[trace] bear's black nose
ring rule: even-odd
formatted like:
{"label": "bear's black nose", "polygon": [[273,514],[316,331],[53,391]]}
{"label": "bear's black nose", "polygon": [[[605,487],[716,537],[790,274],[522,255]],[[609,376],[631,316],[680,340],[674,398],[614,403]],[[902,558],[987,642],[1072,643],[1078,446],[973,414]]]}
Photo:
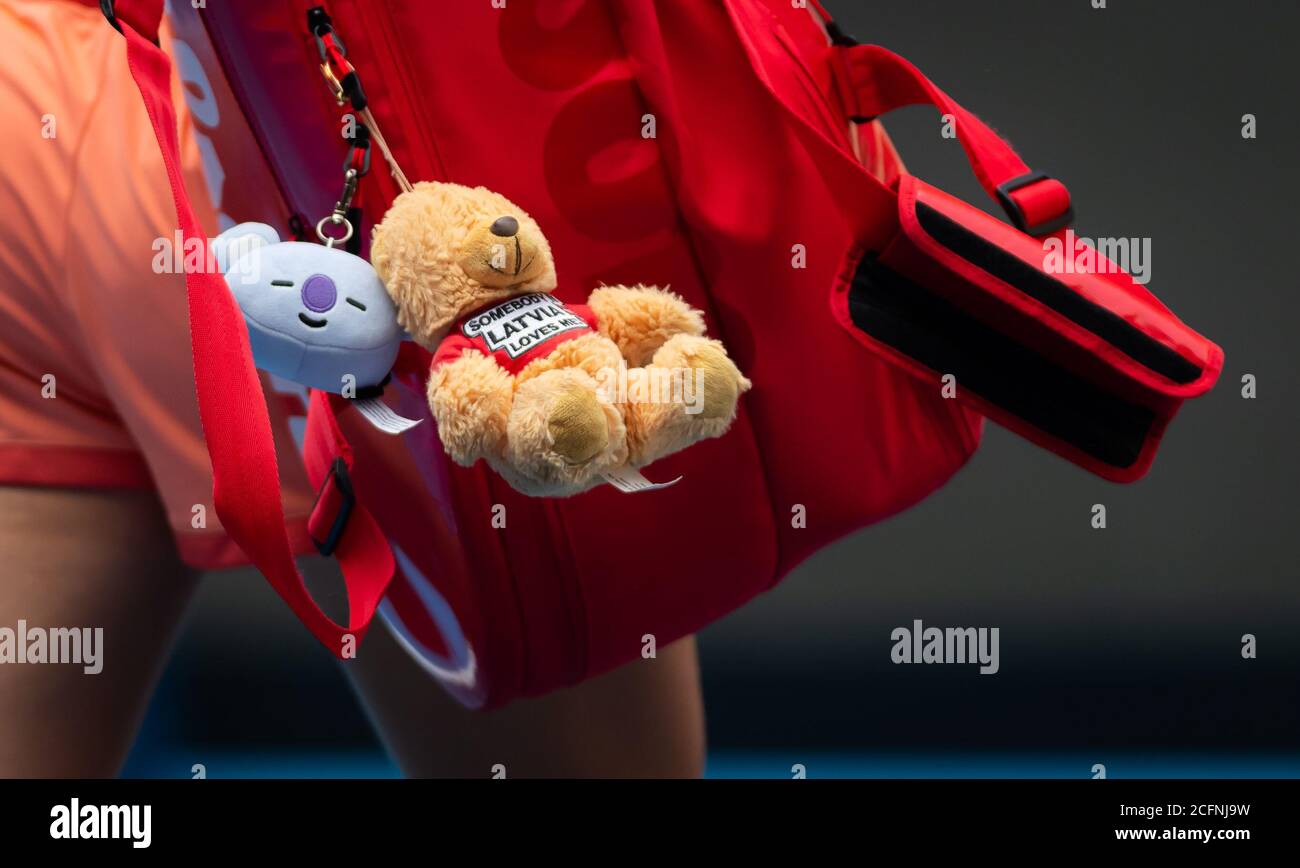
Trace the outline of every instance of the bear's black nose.
{"label": "bear's black nose", "polygon": [[518,221],[513,216],[503,216],[494,221],[490,228],[492,234],[502,237],[512,237],[517,234],[519,228]]}

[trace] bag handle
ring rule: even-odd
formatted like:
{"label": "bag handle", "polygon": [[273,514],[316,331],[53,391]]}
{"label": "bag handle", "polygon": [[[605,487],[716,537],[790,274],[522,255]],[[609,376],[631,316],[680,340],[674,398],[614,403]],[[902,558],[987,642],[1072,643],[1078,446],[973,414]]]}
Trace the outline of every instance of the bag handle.
{"label": "bag handle", "polygon": [[[321,493],[309,527],[319,548],[338,557],[347,587],[349,618],[346,627],[333,621],[314,602],[297,569],[285,525],[277,462],[268,410],[252,357],[244,319],[221,275],[202,270],[185,273],[194,372],[201,422],[212,466],[214,507],[225,529],[307,627],[333,653],[343,658],[363,638],[395,569],[391,550],[372,516],[356,500],[349,481],[353,455],[340,429],[329,396],[313,390],[309,410],[305,460],[309,477]],[[164,0],[100,0],[107,19],[126,39],[128,64],[147,111],[166,168],[180,229],[188,246],[194,238],[208,244],[186,192],[180,168],[177,119],[171,96],[170,62],[157,43]],[[319,539],[319,528],[328,528],[325,541]]]}
{"label": "bag handle", "polygon": [[963,108],[906,59],[878,45],[859,45],[836,29],[832,31],[845,85],[844,97],[853,121],[861,124],[902,106],[928,104],[954,119],[957,136],[981,185],[1006,211],[1013,224],[1027,234],[1042,238],[1066,228],[1074,221],[1069,192],[1062,182],[1029,168],[1009,144],[972,113]]}
{"label": "bag handle", "polygon": [[[975,116],[961,107],[905,59],[879,46],[864,46],[838,28],[817,2],[811,7],[825,23],[833,65],[851,121],[865,123],[894,108],[919,103],[930,103],[956,119],[957,135],[982,186],[1005,208],[1018,229],[1039,237],[1062,231],[1072,220],[1068,190],[1060,181],[1031,171],[1010,146]],[[851,153],[805,119],[798,108],[787,101],[771,79],[780,72],[785,53],[770,36],[774,24],[770,12],[755,0],[725,0],[726,16],[762,84],[792,120],[792,128],[813,155],[840,210],[859,240],[871,249],[882,250],[897,229],[897,192],[866,170]]]}

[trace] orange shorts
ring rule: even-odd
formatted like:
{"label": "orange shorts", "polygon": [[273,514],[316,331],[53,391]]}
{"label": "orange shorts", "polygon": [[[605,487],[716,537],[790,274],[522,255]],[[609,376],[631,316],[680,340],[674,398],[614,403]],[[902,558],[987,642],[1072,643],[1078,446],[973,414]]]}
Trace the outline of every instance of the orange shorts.
{"label": "orange shorts", "polygon": [[[0,114],[12,124],[0,165],[0,485],[157,490],[186,563],[206,568],[244,564],[243,554],[224,533],[211,506],[211,472],[200,427],[192,373],[183,274],[160,272],[160,251],[175,235],[176,221],[167,180],[151,127],[125,60],[125,41],[108,24],[96,5],[59,0],[0,0]],[[280,395],[271,402],[290,537],[299,552],[312,551],[304,526],[314,498],[293,445]],[[206,197],[198,148],[178,82],[175,86],[188,191],[212,235],[216,219]]]}

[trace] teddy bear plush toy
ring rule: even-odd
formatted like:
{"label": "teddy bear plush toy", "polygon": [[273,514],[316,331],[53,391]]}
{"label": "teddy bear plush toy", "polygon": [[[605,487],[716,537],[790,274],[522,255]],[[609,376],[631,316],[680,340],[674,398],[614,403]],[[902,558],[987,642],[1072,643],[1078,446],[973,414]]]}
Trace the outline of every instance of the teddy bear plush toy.
{"label": "teddy bear plush toy", "polygon": [[[504,197],[485,188],[426,182],[399,196],[374,231],[370,260],[397,308],[398,320],[412,338],[434,354],[428,385],[428,401],[446,451],[454,461],[467,466],[482,458],[520,492],[542,496],[568,496],[600,483],[603,475],[625,468],[639,468],[702,439],[723,435],[734,419],[738,398],[750,385],[718,341],[706,338],[703,316],[671,292],[653,287],[603,286],[591,293],[586,305],[564,305],[551,294],[558,284],[549,242],[528,214]],[[611,389],[613,383],[641,384],[643,388]],[[643,387],[667,382],[672,388]]]}

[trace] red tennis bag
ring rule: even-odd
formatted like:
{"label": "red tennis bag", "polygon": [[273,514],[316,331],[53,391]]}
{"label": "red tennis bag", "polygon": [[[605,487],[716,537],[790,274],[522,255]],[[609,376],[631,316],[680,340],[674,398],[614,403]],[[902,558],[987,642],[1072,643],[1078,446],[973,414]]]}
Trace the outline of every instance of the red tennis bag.
{"label": "red tennis bag", "polygon": [[[1044,243],[1069,224],[1069,195],[1059,182],[1033,173],[1002,140],[894,54],[847,39],[820,9],[782,1],[590,0],[431,4],[406,0],[227,0],[199,11],[177,5],[177,30],[199,131],[225,166],[259,147],[280,194],[271,211],[230,213],[247,180],[227,173],[214,198],[231,217],[300,228],[331,212],[345,164],[364,168],[363,141],[338,135],[346,115],[368,109],[408,177],[490,186],[526,208],[548,235],[557,260],[561,298],[578,303],[600,282],[667,284],[701,310],[754,384],[731,431],[650,466],[651,478],[685,477],[675,488],[629,496],[607,487],[565,500],[523,498],[481,464],[467,470],[446,460],[423,400],[428,353],[405,345],[386,398],[400,414],[429,420],[397,438],[372,430],[342,399],[312,392],[303,449],[310,477],[321,489],[312,536],[339,560],[348,583],[349,625],[330,622],[306,594],[284,539],[270,434],[240,317],[219,277],[189,275],[197,387],[222,522],[312,631],[338,654],[378,611],[416,659],[461,701],[480,708],[582,681],[698,629],[749,600],[828,542],[907,508],[942,486],[978,446],[984,415],[1104,477],[1125,481],[1142,475],[1180,402],[1212,386],[1222,355],[1125,274],[1053,274],[1044,267]],[[876,116],[918,101],[950,113],[980,181],[1011,213],[1014,229],[902,172]],[[164,55],[153,45],[161,0],[118,0],[114,14],[166,156],[174,146]],[[359,247],[398,189],[377,157],[362,182]],[[169,156],[182,230],[199,234]],[[336,81],[344,105],[323,85],[322,68]]]}

